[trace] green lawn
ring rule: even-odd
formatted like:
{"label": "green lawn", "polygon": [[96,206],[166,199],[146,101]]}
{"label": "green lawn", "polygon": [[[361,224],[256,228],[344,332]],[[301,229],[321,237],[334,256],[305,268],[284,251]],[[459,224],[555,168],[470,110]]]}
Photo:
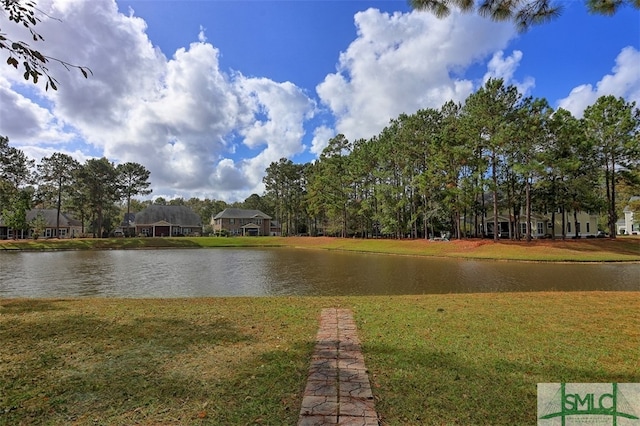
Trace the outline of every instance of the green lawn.
{"label": "green lawn", "polygon": [[0,425],[118,425],[129,424],[152,425],[295,425],[322,307],[345,307],[353,310],[373,388],[377,409],[385,425],[435,424],[492,425],[536,424],[536,384],[540,382],[640,382],[640,300],[637,293],[611,292],[529,293],[321,298],[223,298],[148,300],[116,299],[45,300],[41,299],[0,300]]}
{"label": "green lawn", "polygon": [[462,240],[446,242],[435,242],[423,240],[361,239],[297,237],[184,237],[182,238],[133,238],[48,240],[0,241],[0,250],[71,250],[94,249],[142,249],[175,248],[244,247],[292,247],[313,249],[336,250],[421,256],[510,260],[539,261],[606,262],[640,262],[640,238],[628,237],[618,238],[614,240],[605,239],[557,240],[537,240],[529,243],[522,241],[514,242],[505,240],[495,243],[489,240]]}

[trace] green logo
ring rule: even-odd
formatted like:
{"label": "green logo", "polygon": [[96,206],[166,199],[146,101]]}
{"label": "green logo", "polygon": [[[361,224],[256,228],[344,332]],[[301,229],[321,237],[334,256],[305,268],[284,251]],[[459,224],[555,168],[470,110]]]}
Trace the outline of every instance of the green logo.
{"label": "green logo", "polygon": [[640,409],[640,384],[624,384],[612,383],[608,384],[596,383],[543,383],[538,385],[538,426],[545,426],[557,425],[561,426],[578,425],[611,425],[615,426],[640,425],[640,418],[637,413]]}

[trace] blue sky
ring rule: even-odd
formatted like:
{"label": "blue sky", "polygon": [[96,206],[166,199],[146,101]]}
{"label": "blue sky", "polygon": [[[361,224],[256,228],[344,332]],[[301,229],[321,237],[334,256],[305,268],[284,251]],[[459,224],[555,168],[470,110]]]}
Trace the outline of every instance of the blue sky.
{"label": "blue sky", "polygon": [[[77,72],[50,66],[61,86],[58,92],[44,92],[44,85],[25,84],[20,74],[0,65],[0,134],[10,137],[10,143],[37,160],[56,151],[68,153],[80,161],[103,155],[116,163],[135,160],[150,169],[153,195],[168,198],[197,196],[233,201],[264,192],[261,181],[266,167],[284,156],[296,162],[313,161],[334,134],[343,133],[351,140],[371,137],[401,113],[414,113],[418,108],[438,107],[448,100],[462,101],[489,77],[500,77],[517,86],[523,94],[545,98],[555,107],[565,107],[578,116],[601,95],[613,94],[640,103],[640,11],[626,7],[612,17],[589,15],[582,2],[562,2],[565,11],[558,19],[519,35],[510,23],[495,23],[472,14],[455,13],[441,21],[424,12],[413,12],[404,1],[265,1],[77,0],[40,0],[39,7],[58,21],[44,17],[38,28],[47,41],[41,49],[51,56],[91,67],[95,75],[86,80]],[[25,34],[3,23],[2,30],[17,39]]]}

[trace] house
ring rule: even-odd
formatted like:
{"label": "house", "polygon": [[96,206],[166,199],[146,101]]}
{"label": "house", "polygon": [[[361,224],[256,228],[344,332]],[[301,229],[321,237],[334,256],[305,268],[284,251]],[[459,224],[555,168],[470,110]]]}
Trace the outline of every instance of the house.
{"label": "house", "polygon": [[233,208],[227,208],[213,217],[211,223],[214,233],[219,233],[226,232],[230,235],[255,236],[265,236],[272,235],[271,221],[271,217],[258,210],[252,210]]}
{"label": "house", "polygon": [[[38,237],[49,238],[71,238],[80,236],[83,228],[81,222],[73,218],[70,214],[66,213],[60,212],[58,221],[56,218],[57,214],[57,209],[32,209],[26,212],[26,219],[27,223],[31,224],[31,229],[17,231],[16,238],[28,238],[34,236],[34,221],[40,217],[42,220],[42,234]],[[14,238],[14,230],[10,228],[3,223],[2,218],[0,218],[0,239],[10,239]],[[59,222],[59,228],[56,227]]]}
{"label": "house", "polygon": [[634,213],[630,206],[632,202],[640,202],[640,195],[631,197],[627,206],[623,209],[624,218],[621,218],[616,224],[617,234],[640,235],[640,224],[638,221],[634,221]]}
{"label": "house", "polygon": [[[564,235],[568,238],[580,238],[596,236],[598,229],[598,215],[593,213],[580,211],[577,212],[577,221],[574,221],[574,212],[564,211],[564,223],[565,231]],[[531,234],[533,238],[547,238],[553,235],[558,238],[563,236],[563,215],[559,210],[555,215],[553,224],[551,212],[543,214],[536,212],[531,214]],[[498,219],[499,234],[500,238],[509,238],[516,232],[510,227],[513,221],[511,216],[503,212],[499,212]],[[493,215],[487,214],[484,219],[487,230],[483,232],[481,223],[478,225],[479,229],[479,234],[489,237],[493,237]],[[519,235],[526,236],[526,215],[523,210],[518,218]]]}
{"label": "house", "polygon": [[141,211],[135,215],[135,231],[136,235],[153,237],[186,236],[201,235],[202,231],[202,222],[200,216],[187,206],[157,205],[151,205]]}
{"label": "house", "polygon": [[272,236],[281,236],[282,234],[282,229],[281,225],[278,221],[272,220],[271,219],[270,226],[269,235]]}

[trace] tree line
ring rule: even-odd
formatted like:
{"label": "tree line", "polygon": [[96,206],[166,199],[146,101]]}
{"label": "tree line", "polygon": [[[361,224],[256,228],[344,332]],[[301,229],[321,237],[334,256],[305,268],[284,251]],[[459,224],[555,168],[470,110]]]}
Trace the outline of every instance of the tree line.
{"label": "tree line", "polygon": [[[143,166],[137,163],[127,162],[116,166],[105,158],[87,160],[83,165],[69,155],[57,152],[43,159],[37,165],[20,150],[10,146],[8,138],[0,136],[0,211],[4,225],[16,231],[26,231],[34,225],[27,222],[27,212],[32,208],[53,209],[57,210],[56,229],[60,227],[60,212],[69,212],[84,225],[82,232],[99,236],[109,234],[119,223],[118,203],[123,202],[128,212],[135,196],[151,194],[149,178],[150,172]],[[88,223],[88,229],[83,229]]]}
{"label": "tree line", "polygon": [[178,198],[167,200],[162,197],[144,200],[138,199],[152,193],[149,170],[140,164],[131,162],[115,165],[106,158],[90,159],[82,164],[68,155],[57,152],[43,159],[37,164],[20,149],[10,146],[8,137],[0,136],[0,215],[3,225],[14,230],[14,238],[21,232],[44,226],[37,223],[27,223],[27,213],[31,208],[46,209],[55,209],[57,213],[56,229],[60,228],[60,213],[68,213],[83,224],[82,235],[109,236],[121,225],[125,224],[130,213],[139,212],[151,204],[188,206],[200,216],[206,232],[210,232],[210,221],[212,216],[228,207],[232,207],[261,210],[267,212],[272,210],[266,198],[253,194],[242,202],[229,203],[219,200],[192,198],[188,199]]}
{"label": "tree line", "polygon": [[[401,114],[373,138],[348,141],[343,134],[333,137],[318,159],[306,164],[296,164],[286,159],[271,163],[264,178],[267,198],[271,201],[276,219],[281,221],[284,234],[319,233],[340,236],[375,236],[423,238],[445,231],[457,238],[486,236],[488,229],[499,229],[498,216],[505,211],[510,218],[510,237],[532,239],[531,212],[550,213],[554,224],[556,211],[564,217],[572,211],[575,222],[579,211],[603,213],[603,227],[614,237],[617,218],[625,202],[640,192],[640,113],[635,104],[613,96],[603,96],[585,110],[583,118],[578,119],[565,109],[552,109],[545,99],[524,97],[515,86],[507,85],[500,79],[491,79],[462,103],[448,102],[438,109],[427,108],[410,115]],[[526,223],[526,232],[520,230],[519,222]]]}
{"label": "tree line", "polygon": [[[500,79],[491,79],[462,103],[448,102],[438,109],[429,108],[395,118],[376,136],[351,142],[343,134],[333,137],[317,160],[301,165],[284,158],[270,164],[263,179],[266,190],[263,195],[253,194],[242,202],[228,203],[224,201],[198,198],[166,200],[161,197],[140,202],[136,197],[151,194],[149,170],[137,163],[113,164],[105,158],[91,159],[81,164],[66,154],[55,153],[36,164],[20,150],[9,145],[7,137],[0,137],[0,211],[5,225],[17,230],[29,229],[25,213],[31,208],[50,208],[69,213],[88,226],[87,233],[102,236],[111,234],[130,212],[138,212],[151,203],[189,206],[200,216],[206,232],[212,216],[228,207],[261,210],[280,223],[283,235],[299,234],[366,237],[423,238],[446,232],[457,238],[486,236],[488,229],[498,229],[498,215],[507,212],[511,222],[510,237],[532,239],[531,212],[550,212],[554,224],[557,211],[564,218],[579,211],[599,212],[604,219],[601,227],[614,236],[617,218],[629,197],[640,193],[640,113],[635,104],[613,96],[603,96],[585,110],[583,118],[577,119],[568,110],[551,108],[545,99],[526,97]],[[519,222],[527,224],[525,233],[520,230]]]}

